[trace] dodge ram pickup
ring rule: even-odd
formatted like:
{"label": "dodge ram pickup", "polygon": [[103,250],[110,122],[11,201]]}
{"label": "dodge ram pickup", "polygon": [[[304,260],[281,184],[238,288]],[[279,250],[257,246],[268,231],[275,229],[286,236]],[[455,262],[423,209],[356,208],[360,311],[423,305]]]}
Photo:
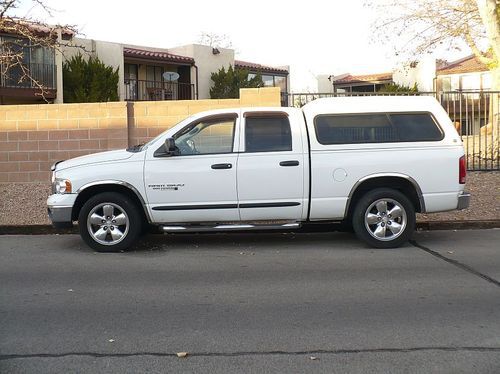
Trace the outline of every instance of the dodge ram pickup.
{"label": "dodge ram pickup", "polygon": [[428,213],[467,208],[471,196],[464,191],[466,168],[462,142],[446,112],[433,97],[389,97],[375,96],[318,99],[300,108],[246,108],[214,110],[193,115],[146,143],[126,149],[98,153],[55,163],[52,168],[53,193],[47,200],[49,217],[56,227],[72,225],[77,220],[82,239],[96,251],[114,251],[127,249],[135,242],[147,226],[156,226],[165,233],[267,229],[292,230],[317,222],[329,223],[342,221],[350,224],[359,238],[371,246],[380,248],[397,247],[409,239],[415,228],[416,212]]}

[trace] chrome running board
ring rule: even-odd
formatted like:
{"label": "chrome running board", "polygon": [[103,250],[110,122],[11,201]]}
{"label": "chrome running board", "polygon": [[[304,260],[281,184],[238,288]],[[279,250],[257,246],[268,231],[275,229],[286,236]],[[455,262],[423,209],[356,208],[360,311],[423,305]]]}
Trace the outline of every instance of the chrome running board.
{"label": "chrome running board", "polygon": [[212,226],[210,225],[195,225],[191,226],[169,225],[163,225],[159,227],[166,233],[193,232],[214,232],[233,231],[260,230],[279,230],[296,229],[301,227],[301,223],[287,223],[278,225],[274,224],[221,224]]}

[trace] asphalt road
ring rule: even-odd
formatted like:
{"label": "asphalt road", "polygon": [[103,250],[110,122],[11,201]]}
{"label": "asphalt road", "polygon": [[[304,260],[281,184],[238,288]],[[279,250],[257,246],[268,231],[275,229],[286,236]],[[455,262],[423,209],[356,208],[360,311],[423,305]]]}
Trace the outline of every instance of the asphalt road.
{"label": "asphalt road", "polygon": [[[500,373],[500,230],[418,232],[413,243],[399,249],[377,250],[367,248],[348,233],[284,234],[214,234],[149,237],[133,252],[113,254],[97,254],[88,249],[77,236],[0,236],[0,373],[127,373],[148,372],[175,373],[193,372],[212,373],[374,373]],[[176,352],[188,352],[187,358],[177,358]]]}

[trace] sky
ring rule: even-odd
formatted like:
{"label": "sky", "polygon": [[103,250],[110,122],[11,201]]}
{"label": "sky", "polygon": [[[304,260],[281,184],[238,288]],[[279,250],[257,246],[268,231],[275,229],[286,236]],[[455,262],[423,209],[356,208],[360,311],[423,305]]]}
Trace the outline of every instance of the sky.
{"label": "sky", "polygon": [[363,0],[310,0],[303,2],[260,0],[248,2],[225,0],[202,1],[198,0],[171,1],[165,0],[44,0],[54,10],[51,17],[38,7],[32,7],[33,1],[23,0],[21,8],[15,10],[18,16],[28,15],[46,22],[75,25],[84,37],[115,42],[165,48],[200,42],[201,33],[226,34],[237,52],[236,59],[270,65],[290,65],[292,92],[317,92],[315,77],[319,74],[365,74],[391,71],[398,62],[391,46],[372,39],[373,31],[372,26],[375,15],[371,10],[363,6]]}

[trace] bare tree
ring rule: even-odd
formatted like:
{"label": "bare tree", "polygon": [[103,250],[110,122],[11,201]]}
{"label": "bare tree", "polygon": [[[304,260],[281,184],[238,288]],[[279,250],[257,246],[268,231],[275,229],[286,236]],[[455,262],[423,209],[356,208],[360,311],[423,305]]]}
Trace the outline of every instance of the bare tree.
{"label": "bare tree", "polygon": [[214,48],[233,48],[232,42],[229,36],[225,34],[221,34],[210,32],[202,32],[199,37],[198,43],[210,46]]}
{"label": "bare tree", "polygon": [[492,72],[492,90],[500,90],[500,73],[499,69],[500,53],[500,0],[366,0],[366,5],[376,11],[378,21],[374,23],[373,28],[375,37],[389,42],[395,47],[395,53],[408,59],[438,49],[462,49],[467,46],[481,62],[487,65]]}
{"label": "bare tree", "polygon": [[[15,80],[17,84],[37,88],[37,94],[45,99],[47,88],[39,78],[38,74],[30,69],[29,56],[36,51],[46,48],[52,51],[61,51],[62,46],[65,44],[64,39],[69,39],[76,34],[76,27],[68,25],[49,25],[43,21],[26,16],[20,16],[17,14],[20,10],[21,0],[0,0],[0,32],[5,35],[2,39],[0,50],[0,77],[5,80]],[[32,7],[40,7],[49,17],[54,10],[47,6],[43,0],[30,0]]]}

